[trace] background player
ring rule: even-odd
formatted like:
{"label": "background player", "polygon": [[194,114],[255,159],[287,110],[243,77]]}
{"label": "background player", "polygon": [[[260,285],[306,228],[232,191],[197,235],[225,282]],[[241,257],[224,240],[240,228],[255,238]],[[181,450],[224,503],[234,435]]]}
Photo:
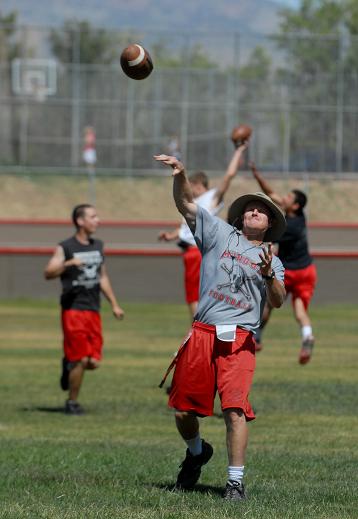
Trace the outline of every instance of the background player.
{"label": "background player", "polygon": [[85,369],[92,370],[98,368],[102,355],[103,340],[100,313],[100,292],[102,292],[111,304],[114,316],[120,319],[124,317],[124,312],[118,304],[114,294],[104,265],[103,242],[97,239],[91,238],[98,228],[99,220],[95,208],[88,204],[80,204],[73,209],[72,219],[76,229],[75,235],[59,244],[45,269],[45,278],[49,280],[60,276],[62,284],[62,294],[61,299],[64,354],[61,386],[63,390],[69,390],[69,397],[65,405],[65,413],[74,415],[83,414],[84,410],[77,400],[82,383]]}
{"label": "background player", "polygon": [[95,168],[97,160],[96,147],[96,136],[94,128],[91,126],[86,126],[84,130],[84,135],[83,150],[82,157],[88,171],[93,172]]}
{"label": "background player", "polygon": [[[300,364],[306,364],[310,360],[314,344],[314,339],[311,322],[308,312],[309,303],[313,295],[317,277],[315,265],[309,251],[307,236],[306,220],[303,210],[307,202],[307,197],[302,191],[295,189],[283,196],[277,194],[258,171],[254,162],[250,162],[252,173],[263,191],[277,204],[285,211],[287,227],[285,232],[278,241],[278,255],[285,268],[285,286],[287,294],[292,293],[292,305],[295,317],[301,328],[302,345],[299,357]],[[269,319],[272,307],[266,304],[263,314],[261,327],[256,334],[257,350],[262,349],[261,339],[262,331]]]}
{"label": "background player", "polygon": [[[184,272],[185,296],[189,308],[191,320],[195,316],[197,309],[199,294],[200,274],[201,254],[196,244],[192,233],[184,219],[182,223],[177,229],[170,231],[161,231],[158,238],[164,241],[168,241],[179,240],[178,243],[183,252]],[[198,172],[189,176],[189,181],[194,198],[195,203],[209,211],[210,214],[214,215],[218,214],[223,207],[223,200],[232,180],[235,176],[240,166],[244,152],[248,146],[248,140],[241,144],[235,149],[225,174],[222,179],[218,187],[209,189],[209,181],[207,175],[203,172]]]}

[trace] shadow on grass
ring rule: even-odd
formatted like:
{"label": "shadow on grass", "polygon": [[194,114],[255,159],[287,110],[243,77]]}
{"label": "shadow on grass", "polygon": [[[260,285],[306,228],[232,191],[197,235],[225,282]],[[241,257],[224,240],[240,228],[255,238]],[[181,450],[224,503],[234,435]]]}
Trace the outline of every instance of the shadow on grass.
{"label": "shadow on grass", "polygon": [[21,411],[28,412],[39,412],[56,413],[60,413],[64,414],[64,408],[63,406],[59,407],[41,406],[32,406],[30,407],[25,407],[21,408]]}
{"label": "shadow on grass", "polygon": [[154,487],[171,492],[180,493],[194,493],[211,494],[221,496],[223,495],[223,488],[210,485],[198,484],[191,490],[177,490],[174,483],[161,483],[163,484],[158,483],[159,484],[153,484]]}

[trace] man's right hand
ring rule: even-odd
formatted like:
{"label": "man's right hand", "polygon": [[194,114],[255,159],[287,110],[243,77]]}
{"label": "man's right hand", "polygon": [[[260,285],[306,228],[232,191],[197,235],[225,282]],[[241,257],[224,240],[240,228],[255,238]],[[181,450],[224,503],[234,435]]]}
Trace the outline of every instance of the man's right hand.
{"label": "man's right hand", "polygon": [[160,231],[160,233],[158,235],[158,240],[161,241],[170,241],[170,237],[168,232],[166,231]]}
{"label": "man's right hand", "polygon": [[167,165],[171,167],[173,170],[172,174],[173,176],[184,173],[184,166],[176,157],[163,154],[159,154],[161,155],[154,155],[154,159]]}
{"label": "man's right hand", "polygon": [[83,265],[83,261],[79,258],[74,257],[74,258],[71,259],[64,262],[64,264],[65,268],[72,267],[72,266],[79,267]]}

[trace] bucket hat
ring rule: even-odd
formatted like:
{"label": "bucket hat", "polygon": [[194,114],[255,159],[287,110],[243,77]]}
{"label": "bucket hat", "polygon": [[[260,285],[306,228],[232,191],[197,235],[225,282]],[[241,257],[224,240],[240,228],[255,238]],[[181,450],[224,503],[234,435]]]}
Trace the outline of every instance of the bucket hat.
{"label": "bucket hat", "polygon": [[237,198],[231,205],[228,212],[228,223],[240,229],[242,228],[242,215],[247,204],[252,201],[259,201],[265,204],[270,210],[272,214],[272,218],[271,227],[267,229],[264,238],[265,242],[276,241],[281,237],[285,230],[286,226],[286,222],[284,213],[280,207],[273,202],[269,196],[261,192],[256,192],[243,195]]}

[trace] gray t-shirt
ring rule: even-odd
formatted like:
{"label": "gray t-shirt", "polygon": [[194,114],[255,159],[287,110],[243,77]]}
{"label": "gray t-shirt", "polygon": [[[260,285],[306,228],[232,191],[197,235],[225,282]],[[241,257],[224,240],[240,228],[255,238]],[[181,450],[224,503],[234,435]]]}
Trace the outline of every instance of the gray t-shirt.
{"label": "gray t-shirt", "polygon": [[[202,260],[200,276],[200,295],[196,319],[204,323],[214,325],[235,325],[250,331],[255,331],[259,326],[262,312],[266,298],[266,285],[260,272],[260,267],[256,264],[261,262],[259,255],[262,251],[262,247],[253,244],[248,240],[235,228],[217,217],[211,215],[204,209],[198,206],[196,220],[196,227],[194,235],[196,243],[202,254]],[[284,281],[284,267],[277,256],[273,256],[272,267],[278,280]]]}

